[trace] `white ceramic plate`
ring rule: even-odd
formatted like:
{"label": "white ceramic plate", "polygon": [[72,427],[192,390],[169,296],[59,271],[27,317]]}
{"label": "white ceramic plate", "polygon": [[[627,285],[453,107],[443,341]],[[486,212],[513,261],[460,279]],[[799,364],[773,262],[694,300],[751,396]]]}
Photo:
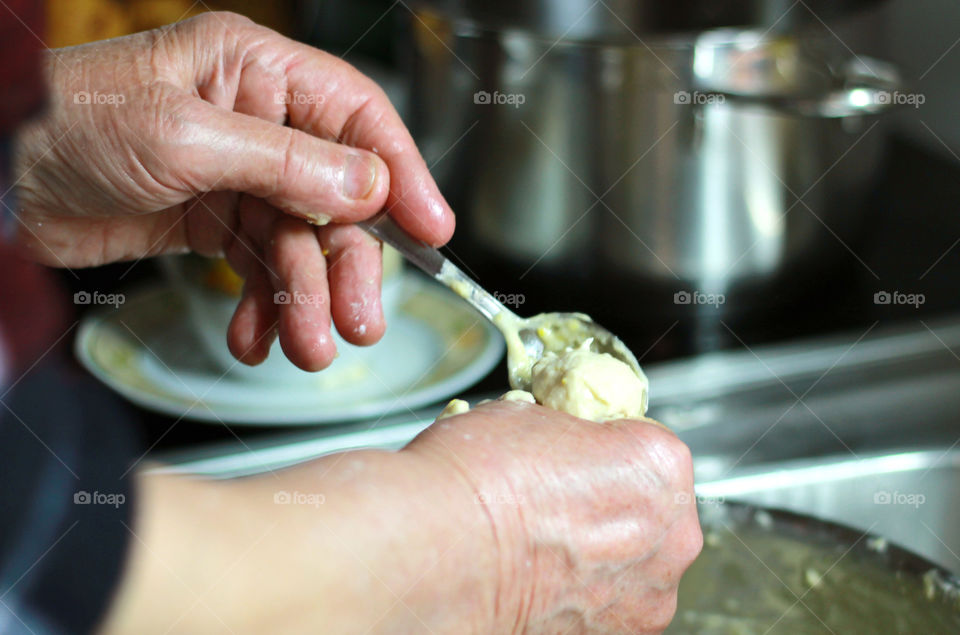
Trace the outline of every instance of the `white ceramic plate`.
{"label": "white ceramic plate", "polygon": [[132,402],[164,414],[202,421],[266,425],[319,424],[369,418],[417,408],[454,396],[483,378],[500,360],[505,349],[501,335],[488,322],[452,293],[418,276],[405,273],[402,305],[377,347],[377,354],[364,360],[336,360],[330,368],[295,381],[273,382],[257,381],[236,372],[224,372],[204,352],[190,328],[183,299],[169,288],[155,288],[132,295],[124,305],[86,317],[80,327],[75,344],[77,358],[92,374]]}

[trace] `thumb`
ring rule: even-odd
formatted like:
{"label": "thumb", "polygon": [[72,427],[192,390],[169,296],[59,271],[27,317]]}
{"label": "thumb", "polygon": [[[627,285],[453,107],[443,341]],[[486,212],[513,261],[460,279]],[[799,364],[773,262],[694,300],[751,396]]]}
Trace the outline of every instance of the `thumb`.
{"label": "thumb", "polygon": [[675,436],[677,435],[672,429],[665,424],[650,417],[642,416],[640,417],[635,417],[610,420],[605,423],[609,424],[635,426],[648,426],[650,425],[658,427],[666,431]]}
{"label": "thumb", "polygon": [[175,162],[169,163],[178,179],[194,193],[225,190],[244,192],[261,198],[284,211],[317,224],[330,222],[349,223],[372,216],[384,206],[389,192],[389,173],[386,164],[374,153],[315,137],[305,132],[240,113],[232,112],[206,102],[198,102],[196,106],[198,119],[187,126],[176,149]]}

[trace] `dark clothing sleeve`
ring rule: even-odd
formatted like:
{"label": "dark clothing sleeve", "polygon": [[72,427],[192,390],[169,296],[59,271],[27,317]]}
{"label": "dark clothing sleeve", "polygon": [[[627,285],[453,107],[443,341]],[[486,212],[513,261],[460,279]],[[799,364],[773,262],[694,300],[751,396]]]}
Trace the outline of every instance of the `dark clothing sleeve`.
{"label": "dark clothing sleeve", "polygon": [[90,378],[48,361],[40,363],[10,389],[0,388],[0,614],[0,633],[85,633],[94,630],[107,609],[120,576],[127,547],[132,539],[134,494],[132,487],[133,464],[139,455],[125,409],[109,393]]}
{"label": "dark clothing sleeve", "polygon": [[[0,376],[0,633],[83,633],[93,631],[109,605],[131,537],[133,496],[129,468],[138,455],[128,420],[118,402],[88,376],[72,373],[52,360],[57,354],[51,354],[21,378],[7,376],[13,387],[4,387]],[[6,0],[0,14],[0,140],[44,103],[45,92],[41,42],[43,1],[37,0]],[[9,364],[19,360],[21,368],[33,363],[51,343],[43,338],[64,332],[51,326],[51,316],[57,316],[56,294],[44,294],[43,276],[16,264],[0,241],[0,310],[15,326],[6,332]],[[6,157],[0,156],[0,192],[7,190],[2,180]],[[4,215],[0,213],[0,240],[3,235]]]}

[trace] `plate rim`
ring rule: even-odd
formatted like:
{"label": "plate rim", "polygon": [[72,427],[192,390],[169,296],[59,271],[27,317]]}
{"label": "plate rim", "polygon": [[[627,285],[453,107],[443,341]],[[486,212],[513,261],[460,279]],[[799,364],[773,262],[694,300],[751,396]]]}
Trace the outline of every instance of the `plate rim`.
{"label": "plate rim", "polygon": [[[244,425],[268,427],[334,425],[394,414],[439,402],[475,384],[500,362],[505,351],[505,344],[493,325],[478,313],[479,322],[487,341],[479,355],[452,375],[398,398],[394,396],[391,401],[396,404],[386,408],[379,402],[370,405],[360,404],[347,413],[335,413],[336,416],[324,416],[299,410],[292,412],[273,411],[269,420],[261,418],[262,412],[244,414],[242,409],[224,414],[203,398],[185,412],[185,408],[160,396],[145,392],[134,386],[96,360],[89,349],[92,338],[112,314],[106,310],[91,312],[82,318],[73,343],[74,355],[83,367],[106,386],[137,406],[165,415],[211,425]],[[403,283],[411,285],[410,294],[427,292],[454,307],[459,300],[452,296],[448,297],[443,288],[410,271],[403,273]],[[176,292],[160,281],[144,286],[128,294],[131,300],[126,306],[131,306],[152,296]],[[413,315],[405,314],[407,318],[436,330],[432,325]]]}

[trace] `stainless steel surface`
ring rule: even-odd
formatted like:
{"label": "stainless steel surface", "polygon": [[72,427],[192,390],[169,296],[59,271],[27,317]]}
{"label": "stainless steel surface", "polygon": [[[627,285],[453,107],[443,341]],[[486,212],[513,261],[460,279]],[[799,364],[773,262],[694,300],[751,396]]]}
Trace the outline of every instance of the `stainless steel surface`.
{"label": "stainless steel surface", "polygon": [[[813,118],[840,118],[882,113],[891,109],[891,95],[902,88],[903,84],[895,68],[887,63],[866,56],[858,55],[834,71],[834,81],[839,87],[815,90],[811,93],[774,91],[764,90],[762,86],[751,87],[747,81],[746,86],[723,89],[710,87],[727,83],[706,81],[700,99],[729,103],[737,107],[751,106],[764,108],[777,113]],[[736,56],[733,60],[723,60],[727,67],[722,73],[731,77],[742,59]],[[716,31],[709,36],[724,39],[731,36]],[[808,71],[815,74],[824,70],[815,68]],[[814,60],[798,60],[802,63],[813,64]],[[751,42],[750,46],[761,46],[761,42]],[[738,84],[744,78],[739,78],[731,84]]]}
{"label": "stainless steel surface", "polygon": [[[955,414],[960,411],[960,364],[953,351],[960,350],[960,315],[923,323],[835,336],[746,351],[714,354],[647,367],[652,399],[649,415],[668,423],[693,450],[698,495],[709,505],[717,496],[795,510],[844,523],[885,536],[954,571],[960,572],[960,531],[955,520],[960,503],[960,429]],[[431,423],[441,409],[440,404],[409,415],[390,417],[372,427],[366,422],[305,432],[279,433],[274,438],[245,442],[233,441],[188,452],[155,457],[169,464],[163,470],[225,478],[270,471],[332,453],[364,447],[399,449]],[[473,395],[478,399],[498,395]]]}
{"label": "stainless steel surface", "polygon": [[878,4],[877,0],[808,0],[794,12],[795,4],[781,0],[685,0],[681,2],[663,2],[655,0],[607,0],[600,2],[588,0],[414,0],[413,7],[426,7],[431,11],[455,18],[461,28],[521,29],[556,39],[562,37],[581,40],[612,39],[634,42],[638,36],[653,34],[669,34],[728,26],[763,26],[778,31],[816,23],[818,19],[828,19]]}
{"label": "stainless steel surface", "polygon": [[372,235],[396,249],[401,255],[428,275],[436,279],[445,264],[449,264],[446,258],[436,249],[412,237],[394,222],[385,210],[370,218],[355,223]]}
{"label": "stainless steel surface", "polygon": [[408,414],[386,417],[372,426],[368,421],[333,427],[323,427],[305,432],[301,430],[279,432],[273,437],[263,440],[229,441],[210,446],[172,452],[155,457],[159,463],[150,472],[176,474],[190,474],[216,479],[237,478],[276,471],[330,454],[366,448],[374,448],[393,451],[403,447],[432,422],[442,409],[441,405]]}
{"label": "stainless steel surface", "polygon": [[956,522],[960,503],[960,450],[941,448],[921,451],[810,459],[765,465],[737,471],[727,479],[698,483],[697,494],[708,499],[738,500],[761,506],[785,509],[844,524],[885,537],[916,552],[956,573],[960,573],[960,525]]}
{"label": "stainless steel surface", "polygon": [[828,261],[826,249],[843,250],[836,238],[849,241],[860,225],[853,211],[881,157],[882,135],[873,130],[877,112],[890,107],[899,79],[889,66],[851,52],[827,30],[777,34],[759,30],[712,30],[682,38],[589,42],[545,37],[532,30],[483,28],[445,17],[444,5],[423,11],[414,22],[414,123],[418,139],[440,182],[456,200],[461,230],[493,257],[505,257],[519,266],[592,272],[597,281],[613,275],[675,289],[692,288],[705,293],[726,293],[736,286],[767,282],[775,276],[806,271]]}
{"label": "stainless steel surface", "polygon": [[952,633],[960,630],[960,580],[940,567],[873,534],[801,515],[731,503],[700,505],[700,517],[704,532],[704,550],[681,580],[676,617],[666,633],[698,635],[758,635],[832,633]]}
{"label": "stainless steel surface", "polygon": [[[692,449],[698,483],[724,480],[735,475],[736,470],[807,457],[849,455],[847,448],[858,454],[892,454],[923,447],[952,447],[960,438],[956,415],[960,410],[960,363],[952,352],[960,349],[960,314],[916,325],[871,329],[869,333],[856,332],[745,351],[709,354],[686,360],[646,366],[652,397],[649,415],[669,424]],[[372,427],[368,422],[275,436],[248,448],[234,441],[184,454],[171,454],[161,458],[188,471],[208,459],[231,457],[230,464],[242,470],[262,470],[261,457],[279,454],[303,460],[352,447],[357,434],[362,434],[360,442],[378,448],[384,435],[384,448],[398,442],[394,430],[406,432],[408,441],[440,413],[441,403],[413,414],[386,418]],[[474,396],[478,399],[495,398],[503,391]],[[203,474],[217,475],[216,468],[203,468]],[[280,464],[266,462],[272,470]]]}
{"label": "stainless steel surface", "polygon": [[956,416],[960,409],[960,365],[953,351],[960,350],[960,319],[951,317],[892,327],[876,327],[827,338],[818,338],[734,353],[719,353],[649,367],[651,406],[650,415],[672,426],[693,451],[698,482],[724,479],[740,468],[806,457],[896,452],[922,447],[950,447],[960,439]]}
{"label": "stainless steel surface", "polygon": [[498,300],[475,281],[464,273],[436,249],[412,237],[396,224],[385,210],[369,219],[357,222],[360,227],[394,248],[405,258],[435,280],[454,291],[502,331],[502,326],[493,319],[501,313],[506,313],[514,319],[520,320]]}
{"label": "stainless steel surface", "polygon": [[[620,339],[585,315],[573,313],[548,313],[529,318],[521,318],[508,309],[490,293],[447,259],[436,249],[410,236],[389,217],[384,211],[370,219],[356,223],[368,232],[395,248],[399,253],[437,281],[448,287],[471,305],[501,331],[508,343],[508,358],[510,365],[509,381],[512,389],[531,391],[532,379],[529,373],[530,367],[548,351],[561,352],[543,340],[542,329],[563,333],[562,344],[566,347],[576,348],[589,341],[591,350],[609,354],[627,364],[638,376],[643,377],[639,364],[633,354]],[[523,352],[511,345],[514,332],[518,336]],[[526,356],[526,363],[520,359],[521,354]],[[507,319],[496,319],[502,315]]]}

